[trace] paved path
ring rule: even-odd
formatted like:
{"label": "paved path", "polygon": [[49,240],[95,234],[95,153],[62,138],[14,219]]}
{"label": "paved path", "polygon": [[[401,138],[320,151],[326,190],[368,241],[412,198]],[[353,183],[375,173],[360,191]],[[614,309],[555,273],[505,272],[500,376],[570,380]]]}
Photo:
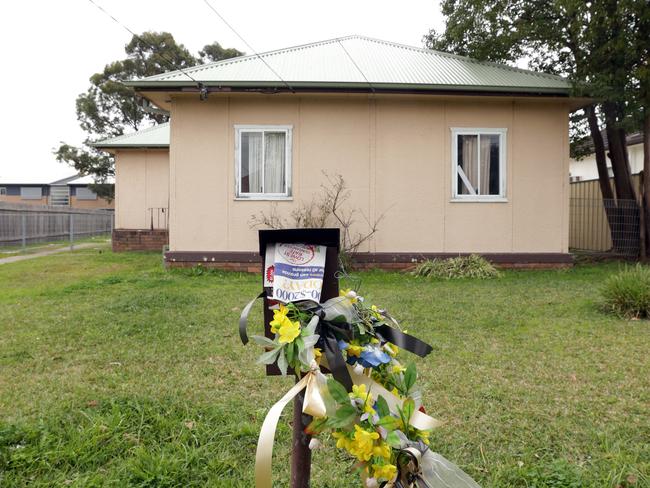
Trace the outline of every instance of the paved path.
{"label": "paved path", "polygon": [[[4,258],[0,258],[0,265],[5,264],[16,262],[59,253],[66,252],[70,251],[70,246],[44,251],[28,254],[23,254]],[[105,247],[101,244],[95,243],[84,243],[75,245],[73,250],[93,248],[98,248]]]}

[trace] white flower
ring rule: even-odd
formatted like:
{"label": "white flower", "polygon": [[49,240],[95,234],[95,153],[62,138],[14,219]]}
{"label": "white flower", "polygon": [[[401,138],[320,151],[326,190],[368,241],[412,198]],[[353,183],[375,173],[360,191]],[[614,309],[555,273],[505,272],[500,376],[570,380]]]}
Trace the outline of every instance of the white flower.
{"label": "white flower", "polygon": [[366,488],[378,488],[379,486],[378,482],[377,482],[376,478],[372,477],[373,478],[367,478],[365,484],[366,484]]}
{"label": "white flower", "polygon": [[312,438],[309,443],[309,449],[312,450],[322,448],[322,444],[320,440],[316,438]]}

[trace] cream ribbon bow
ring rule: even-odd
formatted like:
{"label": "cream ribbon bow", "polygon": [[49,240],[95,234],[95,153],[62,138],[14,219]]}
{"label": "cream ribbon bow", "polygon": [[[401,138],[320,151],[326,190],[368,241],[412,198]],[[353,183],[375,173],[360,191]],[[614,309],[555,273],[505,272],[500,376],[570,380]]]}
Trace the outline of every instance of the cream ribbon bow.
{"label": "cream ribbon bow", "polygon": [[262,425],[256,452],[255,477],[255,488],[272,488],[272,472],[271,468],[274,439],[278,421],[285,406],[304,389],[306,389],[302,409],[303,413],[316,417],[326,417],[326,408],[321,389],[325,387],[327,381],[316,361],[311,361],[310,371],[277,402],[270,409]]}

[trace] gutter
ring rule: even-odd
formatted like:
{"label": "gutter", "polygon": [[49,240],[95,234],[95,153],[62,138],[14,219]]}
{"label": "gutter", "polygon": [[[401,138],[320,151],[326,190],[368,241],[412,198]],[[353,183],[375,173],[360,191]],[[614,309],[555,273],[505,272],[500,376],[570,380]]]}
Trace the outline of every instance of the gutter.
{"label": "gutter", "polygon": [[[365,92],[388,93],[473,94],[516,95],[528,94],[533,96],[548,95],[570,97],[569,88],[553,87],[479,86],[457,85],[397,84],[387,83],[382,84],[372,83],[372,88],[365,82],[346,83],[310,82],[290,82],[291,87],[297,92],[311,93],[342,92],[356,93]],[[262,82],[238,81],[226,81],[222,82],[201,82],[208,92],[255,92],[272,93],[291,92],[285,85],[279,82],[266,81]],[[199,87],[185,81],[170,81],[131,80],[122,83],[126,86],[132,87],[142,92],[171,91],[177,92],[200,93]]]}

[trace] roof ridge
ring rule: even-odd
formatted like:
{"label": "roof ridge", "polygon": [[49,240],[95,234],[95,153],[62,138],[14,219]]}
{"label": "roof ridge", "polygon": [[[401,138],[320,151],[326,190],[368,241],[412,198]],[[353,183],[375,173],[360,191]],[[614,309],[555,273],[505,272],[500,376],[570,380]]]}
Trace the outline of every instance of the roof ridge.
{"label": "roof ridge", "polygon": [[479,60],[468,56],[464,56],[437,50],[422,47],[418,47],[400,43],[370,37],[361,35],[352,35],[340,39],[357,38],[362,39],[378,43],[431,54],[447,57],[477,64],[490,66],[528,74],[558,80],[567,81],[564,77],[548,73],[538,71],[515,67],[502,63]]}
{"label": "roof ridge", "polygon": [[[320,45],[328,44],[358,36],[347,36],[334,38],[282,48],[254,54],[249,54],[198,65],[182,70],[187,73],[196,73],[216,66],[220,66],[237,63],[274,55],[303,49],[316,47]],[[182,74],[181,70],[175,70],[139,79],[141,80],[161,80],[169,76]]]}

